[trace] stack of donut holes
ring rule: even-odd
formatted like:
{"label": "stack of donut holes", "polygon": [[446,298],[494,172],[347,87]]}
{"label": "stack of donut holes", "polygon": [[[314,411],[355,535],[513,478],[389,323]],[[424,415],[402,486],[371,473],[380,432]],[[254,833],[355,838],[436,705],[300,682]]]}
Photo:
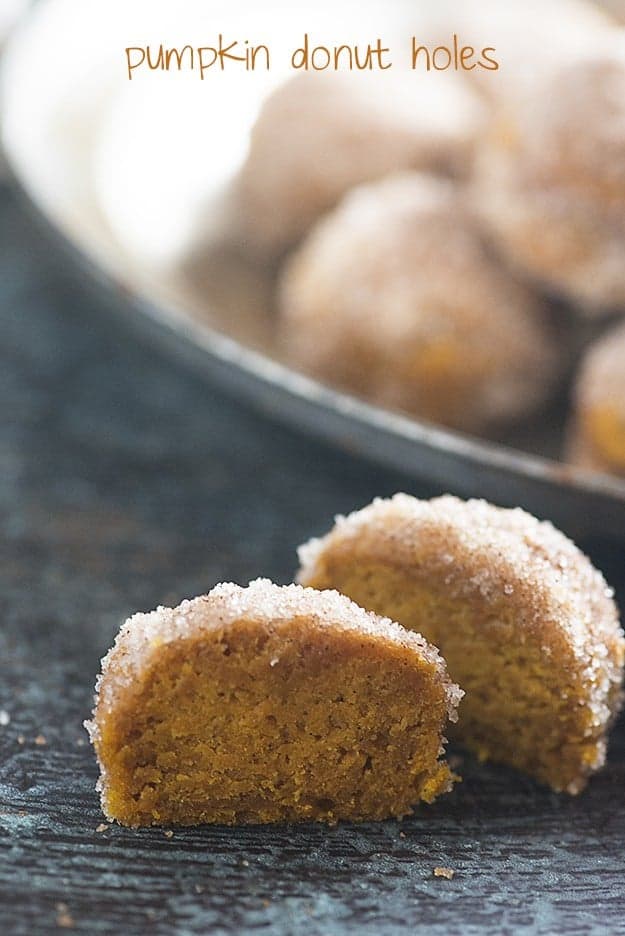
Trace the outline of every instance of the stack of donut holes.
{"label": "stack of donut holes", "polygon": [[308,374],[368,400],[461,431],[507,440],[544,408],[568,399],[568,416],[563,418],[561,457],[582,466],[625,476],[625,396],[621,394],[625,333],[617,320],[625,315],[625,33],[614,14],[582,0],[506,4],[472,1],[462,7],[443,3],[432,16],[431,35],[447,37],[462,28],[468,41],[487,34],[501,64],[498,72],[465,71],[309,72],[293,75],[265,101],[252,132],[247,157],[233,188],[233,229],[238,245],[253,259],[276,269],[277,339],[281,355]]}

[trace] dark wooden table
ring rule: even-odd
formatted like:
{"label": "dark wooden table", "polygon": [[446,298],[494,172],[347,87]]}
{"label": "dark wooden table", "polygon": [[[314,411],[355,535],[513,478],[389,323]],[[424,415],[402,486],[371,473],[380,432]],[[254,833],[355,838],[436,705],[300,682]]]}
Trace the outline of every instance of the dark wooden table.
{"label": "dark wooden table", "polygon": [[[96,766],[81,723],[89,711],[97,664],[127,613],[203,592],[220,580],[246,581],[261,574],[285,583],[293,574],[296,544],[327,527],[334,515],[413,484],[260,420],[127,335],[35,230],[9,192],[0,192],[0,713],[0,801],[0,933],[30,935],[72,928],[77,933],[273,934],[502,933],[625,933],[625,729],[617,729],[608,767],[579,799],[558,797],[505,770],[463,763],[464,781],[451,796],[405,822],[355,827],[203,828],[166,834],[161,830],[134,832],[103,823],[95,790]],[[452,881],[432,876],[439,864],[456,870]],[[620,557],[600,556],[614,580]]]}

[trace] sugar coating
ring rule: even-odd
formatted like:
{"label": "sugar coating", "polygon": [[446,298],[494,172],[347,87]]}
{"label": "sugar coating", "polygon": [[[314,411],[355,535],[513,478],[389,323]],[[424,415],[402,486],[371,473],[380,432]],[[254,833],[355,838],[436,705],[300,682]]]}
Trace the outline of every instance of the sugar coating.
{"label": "sugar coating", "polygon": [[251,135],[249,153],[237,183],[240,228],[247,247],[267,253],[279,253],[301,237],[322,213],[332,208],[346,191],[356,185],[409,167],[450,173],[467,172],[472,146],[485,118],[483,106],[470,89],[451,75],[438,74],[435,81],[416,81],[410,73],[381,72],[352,74],[342,73],[301,73],[278,87],[265,102]]}
{"label": "sugar coating", "polygon": [[[278,586],[266,579],[257,579],[245,587],[230,583],[220,583],[206,595],[184,601],[176,608],[158,607],[155,611],[135,614],[127,620],[118,633],[114,645],[102,660],[101,673],[96,682],[96,704],[111,711],[136,682],[140,674],[150,668],[164,645],[219,632],[240,620],[250,620],[258,624],[259,629],[278,630],[288,636],[289,627],[295,619],[309,618],[313,627],[354,632],[383,646],[401,646],[434,667],[436,677],[445,687],[449,720],[457,720],[456,710],[463,693],[447,676],[445,664],[437,650],[420,635],[408,631],[391,621],[364,610],[346,597],[333,590],[320,591],[296,585]],[[98,729],[96,721],[85,723],[93,740],[97,735]]]}
{"label": "sugar coating", "polygon": [[600,573],[574,543],[547,521],[540,521],[520,508],[510,509],[499,508],[483,500],[466,501],[447,495],[426,501],[401,493],[389,499],[376,499],[368,506],[345,517],[337,516],[334,529],[325,537],[313,539],[299,549],[300,569],[298,580],[314,578],[315,567],[326,551],[341,542],[358,542],[361,551],[384,557],[392,550],[392,561],[402,564],[418,563],[422,573],[443,581],[450,594],[462,598],[477,592],[487,601],[509,600],[519,610],[524,627],[541,635],[547,644],[564,636],[579,660],[594,670],[598,658],[606,656],[603,647],[604,642],[614,642],[623,654],[625,645],[612,590]]}
{"label": "sugar coating", "polygon": [[625,35],[615,30],[597,36],[591,46],[555,63],[541,78],[541,84],[503,103],[492,132],[485,136],[476,163],[475,205],[506,256],[514,266],[581,305],[581,309],[592,315],[625,302],[625,270],[622,260],[625,244]]}
{"label": "sugar coating", "polygon": [[520,284],[486,249],[474,218],[460,190],[452,181],[418,173],[407,173],[353,190],[332,214],[320,221],[285,267],[280,283],[279,300],[282,339],[290,359],[311,373],[388,406],[400,408],[427,419],[469,431],[481,431],[522,417],[543,402],[559,371],[558,354],[546,321],[546,309],[533,293]]}

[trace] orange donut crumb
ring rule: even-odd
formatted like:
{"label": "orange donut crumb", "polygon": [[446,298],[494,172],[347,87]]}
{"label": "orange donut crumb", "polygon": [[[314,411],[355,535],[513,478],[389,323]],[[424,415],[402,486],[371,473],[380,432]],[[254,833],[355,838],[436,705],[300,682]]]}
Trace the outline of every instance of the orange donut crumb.
{"label": "orange donut crumb", "polygon": [[206,596],[128,619],[102,665],[93,720],[87,724],[101,768],[99,787],[106,816],[131,826],[216,822],[230,824],[306,820],[325,821],[378,819],[408,815],[419,801],[429,802],[452,787],[453,776],[442,756],[446,723],[454,719],[461,692],[448,678],[443,660],[423,638],[365,611],[340,594],[258,581],[244,588],[229,584],[219,585]]}
{"label": "orange donut crumb", "polygon": [[540,522],[522,510],[504,510],[480,501],[465,502],[449,496],[424,502],[400,493],[390,500],[379,500],[346,518],[338,518],[333,531],[301,548],[300,582],[319,588],[335,588],[374,612],[391,616],[407,628],[421,632],[441,649],[452,676],[466,691],[456,735],[481,758],[503,762],[523,770],[557,790],[579,793],[590,775],[604,764],[608,730],[621,704],[625,643],[612,593],[602,576],[574,544],[547,522]]}

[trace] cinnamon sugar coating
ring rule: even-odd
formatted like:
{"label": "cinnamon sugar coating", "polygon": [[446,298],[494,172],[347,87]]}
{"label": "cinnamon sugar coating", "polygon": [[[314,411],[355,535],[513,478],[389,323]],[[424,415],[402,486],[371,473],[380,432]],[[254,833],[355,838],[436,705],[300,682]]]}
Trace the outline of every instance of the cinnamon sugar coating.
{"label": "cinnamon sugar coating", "polygon": [[478,152],[474,201],[496,245],[516,268],[570,299],[591,315],[625,304],[625,268],[622,259],[625,248],[625,35],[616,29],[594,38],[589,48],[554,64],[541,78],[541,84],[503,102],[499,116]]}
{"label": "cinnamon sugar coating", "polygon": [[487,252],[460,190],[450,181],[412,172],[353,190],[333,213],[319,223],[288,262],[281,278],[279,304],[283,344],[290,359],[313,375],[379,403],[465,431],[482,431],[519,419],[544,402],[557,374],[559,362],[543,305]]}
{"label": "cinnamon sugar coating", "polygon": [[450,788],[454,778],[442,757],[446,722],[454,719],[462,692],[449,681],[443,659],[423,638],[365,611],[340,594],[256,581],[245,588],[230,584],[217,585],[208,595],[128,619],[102,664],[93,719],[87,726],[102,770],[99,783],[105,815],[126,825],[272,822],[310,819],[334,823],[340,819],[361,820],[407,815],[420,800],[430,801]]}
{"label": "cinnamon sugar coating", "polygon": [[389,500],[379,500],[346,518],[339,518],[330,534],[301,547],[299,580],[308,586],[336,588],[377,613],[390,614],[408,629],[417,629],[440,648],[452,675],[466,690],[456,734],[480,756],[513,765],[557,789],[575,793],[583,788],[589,775],[604,764],[608,729],[620,706],[625,643],[612,593],[602,576],[570,540],[548,523],[540,522],[520,509],[505,510],[480,501],[464,502],[449,495],[424,502],[400,493]]}

